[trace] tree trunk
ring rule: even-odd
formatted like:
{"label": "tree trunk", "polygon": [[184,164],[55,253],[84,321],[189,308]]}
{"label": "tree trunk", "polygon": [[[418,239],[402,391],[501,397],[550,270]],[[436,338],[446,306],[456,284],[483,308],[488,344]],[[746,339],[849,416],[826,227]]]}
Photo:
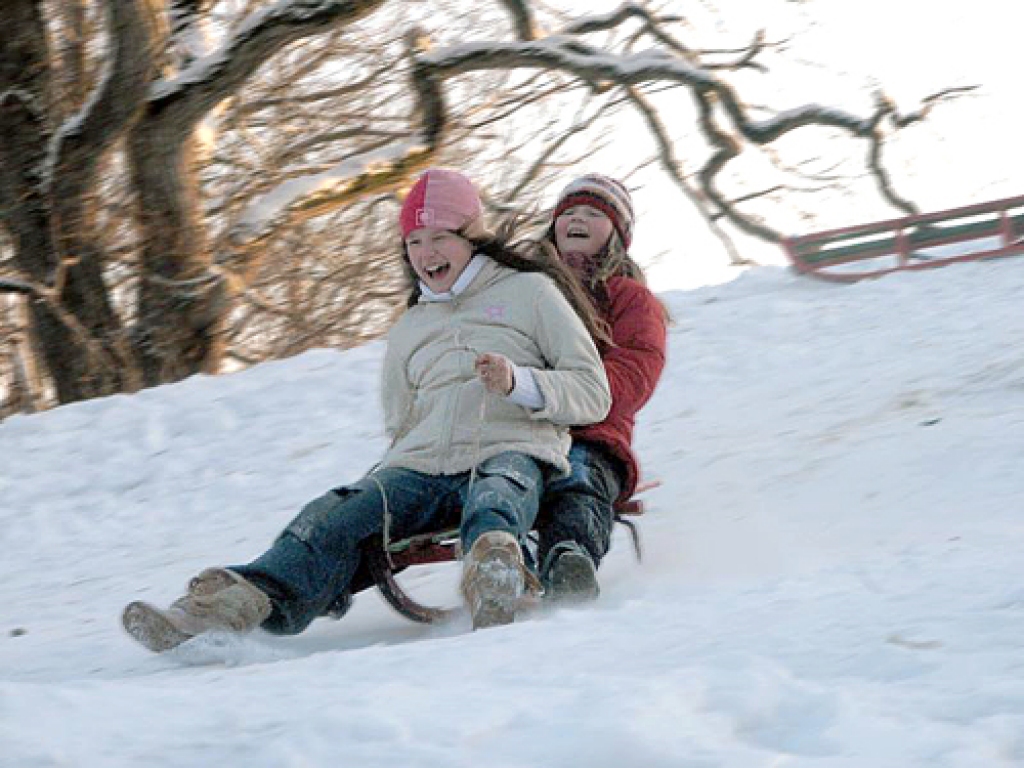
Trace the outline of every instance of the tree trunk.
{"label": "tree trunk", "polygon": [[141,261],[143,275],[138,292],[138,312],[133,341],[141,363],[143,383],[148,386],[178,380],[200,371],[216,372],[223,352],[222,320],[227,307],[226,289],[222,280],[209,272],[212,260],[205,238],[199,208],[197,171],[192,161],[195,138],[190,135],[182,141],[176,131],[167,131],[160,116],[151,109],[145,120],[132,133],[129,145],[132,184],[138,199],[137,217],[143,237]]}
{"label": "tree trunk", "polygon": [[[58,272],[58,257],[52,233],[52,221],[42,171],[45,166],[52,129],[48,120],[51,84],[47,40],[40,5],[32,0],[9,0],[5,4],[5,34],[0,35],[0,196],[0,218],[9,230],[13,241],[15,263],[34,284],[46,286]],[[58,398],[64,403],[87,396],[80,382],[86,356],[72,333],[46,301],[36,298],[30,302],[30,315],[37,346],[53,379]]]}
{"label": "tree trunk", "polygon": [[[55,130],[51,120],[53,78],[41,3],[30,0],[10,0],[5,6],[8,32],[0,41],[0,211],[14,241],[15,261],[38,289],[31,303],[32,329],[62,403],[128,389],[133,367],[103,278],[104,254],[94,215],[94,196],[100,160],[140,111],[152,73],[152,28],[144,0],[108,3],[106,7],[110,62],[106,80],[97,84],[87,106]],[[72,15],[72,23],[81,23],[80,17]]]}
{"label": "tree trunk", "polygon": [[[143,237],[137,323],[132,338],[141,363],[143,380],[147,386],[178,380],[196,372],[214,372],[219,368],[226,342],[225,324],[231,297],[226,280],[214,269],[200,209],[196,127],[222,101],[236,92],[265,60],[288,43],[362,18],[383,4],[383,0],[323,0],[317,3],[280,3],[261,16],[261,22],[245,27],[226,44],[221,60],[196,79],[181,83],[168,83],[151,96],[145,114],[129,135],[129,153],[132,184],[139,207],[137,215]],[[175,0],[172,4],[174,33],[183,38],[200,24],[206,0]],[[178,39],[169,48],[185,64],[190,60]]]}

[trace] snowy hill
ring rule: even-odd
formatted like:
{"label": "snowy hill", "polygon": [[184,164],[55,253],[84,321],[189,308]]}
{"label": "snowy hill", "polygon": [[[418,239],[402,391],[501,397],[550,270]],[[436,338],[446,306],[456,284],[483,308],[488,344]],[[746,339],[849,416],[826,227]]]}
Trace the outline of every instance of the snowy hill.
{"label": "snowy hill", "polygon": [[[167,603],[204,566],[245,561],[259,553],[305,501],[364,472],[384,450],[377,396],[381,343],[344,353],[319,351],[231,376],[207,378],[6,420],[0,431],[0,767],[43,766],[414,766],[878,767],[1024,766],[1024,259],[956,267],[843,287],[817,283],[777,269],[754,270],[731,284],[664,296],[675,317],[666,379],[639,426],[638,443],[648,476],[664,482],[649,495],[645,563],[637,566],[622,531],[602,572],[603,597],[590,609],[550,612],[507,627],[471,633],[467,623],[423,628],[397,617],[371,591],[343,622],[320,621],[301,637],[198,640],[165,657],[151,656],[122,636],[118,611],[132,598]],[[442,603],[454,602],[454,568],[450,565],[410,572],[412,591]]]}

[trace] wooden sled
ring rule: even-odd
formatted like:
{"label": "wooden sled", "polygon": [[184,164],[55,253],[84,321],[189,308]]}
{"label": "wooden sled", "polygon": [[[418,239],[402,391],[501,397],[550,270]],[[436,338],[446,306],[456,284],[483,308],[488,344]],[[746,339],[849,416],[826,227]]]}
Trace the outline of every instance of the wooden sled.
{"label": "wooden sled", "polygon": [[1024,253],[1024,195],[965,207],[854,226],[787,238],[782,242],[788,257],[797,272],[825,280],[848,283],[901,271],[934,268],[954,263],[986,259]]}
{"label": "wooden sled", "polygon": [[[413,566],[454,561],[459,559],[459,531],[455,529],[419,535],[385,544],[381,536],[374,536],[365,547],[363,553],[374,582],[389,605],[406,618],[419,623],[440,623],[452,618],[462,609],[433,607],[420,603],[405,591],[395,578],[398,573]],[[615,521],[628,529],[637,561],[642,559],[642,542],[639,528],[634,519],[644,515],[644,503],[635,496],[660,485],[657,481],[640,485],[632,499],[615,506]]]}

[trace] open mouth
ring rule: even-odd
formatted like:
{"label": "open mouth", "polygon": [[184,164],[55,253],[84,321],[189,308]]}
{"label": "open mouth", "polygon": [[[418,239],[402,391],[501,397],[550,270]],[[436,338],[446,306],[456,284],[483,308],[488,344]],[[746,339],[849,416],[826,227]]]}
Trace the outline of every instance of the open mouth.
{"label": "open mouth", "polygon": [[430,280],[441,280],[449,273],[451,268],[449,263],[439,264],[423,268]]}
{"label": "open mouth", "polygon": [[589,234],[588,230],[582,227],[570,227],[566,232],[566,237],[569,239],[589,239]]}

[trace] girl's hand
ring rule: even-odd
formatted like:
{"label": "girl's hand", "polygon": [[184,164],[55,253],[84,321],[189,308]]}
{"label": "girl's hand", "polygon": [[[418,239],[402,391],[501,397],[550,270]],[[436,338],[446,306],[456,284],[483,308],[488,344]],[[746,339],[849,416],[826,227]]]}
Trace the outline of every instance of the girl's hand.
{"label": "girl's hand", "polygon": [[483,354],[476,358],[474,367],[476,373],[488,391],[507,397],[512,391],[515,383],[512,364],[506,357],[496,354]]}

